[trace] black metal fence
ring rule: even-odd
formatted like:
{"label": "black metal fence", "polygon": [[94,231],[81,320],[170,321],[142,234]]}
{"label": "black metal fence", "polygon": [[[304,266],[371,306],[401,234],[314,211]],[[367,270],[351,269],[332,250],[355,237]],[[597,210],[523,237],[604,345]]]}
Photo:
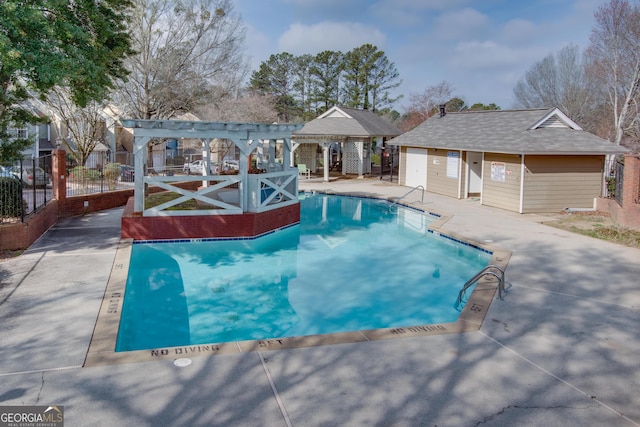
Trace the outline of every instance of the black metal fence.
{"label": "black metal fence", "polygon": [[382,180],[388,180],[391,182],[397,182],[398,178],[399,162],[399,151],[397,147],[388,145],[384,149],[378,148],[376,152],[379,159],[379,164],[372,164],[372,175],[377,175]]}
{"label": "black metal fence", "polygon": [[0,174],[0,223],[23,221],[27,217],[37,211],[53,199],[51,174],[52,166],[52,155],[23,160],[10,164],[1,165]]}
{"label": "black metal fence", "polygon": [[619,205],[622,205],[623,199],[624,170],[624,163],[619,160],[615,162],[614,168],[615,188],[614,193],[614,197],[616,201]]}
{"label": "black metal fence", "polygon": [[84,165],[79,165],[69,156],[67,156],[67,163],[66,192],[67,196],[73,196],[100,193],[114,190],[132,188],[134,181],[134,169],[128,156],[121,156],[117,155],[116,158],[123,162],[111,162],[109,152],[95,152],[90,155]]}

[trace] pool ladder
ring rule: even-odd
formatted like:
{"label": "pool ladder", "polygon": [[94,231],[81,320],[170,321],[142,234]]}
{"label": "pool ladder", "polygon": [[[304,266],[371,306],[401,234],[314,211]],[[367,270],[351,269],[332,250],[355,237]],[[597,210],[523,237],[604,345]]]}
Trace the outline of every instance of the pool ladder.
{"label": "pool ladder", "polygon": [[470,287],[482,277],[486,275],[490,275],[496,277],[498,280],[498,298],[503,301],[503,294],[508,292],[505,288],[505,273],[503,269],[496,265],[492,264],[485,267],[479,272],[466,282],[460,291],[458,297],[454,306],[456,309],[460,309],[461,304],[467,290]]}
{"label": "pool ladder", "polygon": [[395,201],[389,206],[389,211],[394,206],[398,204],[401,200],[413,192],[419,189],[423,190],[422,191],[421,203],[424,204],[424,194],[425,190],[423,186],[421,185],[417,185],[419,186],[414,187]]}

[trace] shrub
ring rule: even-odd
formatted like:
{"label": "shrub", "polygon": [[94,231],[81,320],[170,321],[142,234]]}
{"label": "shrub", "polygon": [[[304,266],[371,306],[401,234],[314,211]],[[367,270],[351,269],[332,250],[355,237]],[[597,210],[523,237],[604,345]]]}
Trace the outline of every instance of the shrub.
{"label": "shrub", "polygon": [[71,179],[79,181],[95,181],[100,179],[101,175],[100,171],[93,169],[88,168],[84,166],[76,166],[70,170],[69,175]]}
{"label": "shrub", "polygon": [[167,163],[171,165],[182,166],[183,166],[184,163],[186,163],[186,159],[182,156],[177,156],[171,159],[168,159]]}
{"label": "shrub", "polygon": [[0,216],[5,217],[19,217],[26,212],[25,203],[22,198],[22,185],[19,179],[4,177],[0,177]]}
{"label": "shrub", "polygon": [[616,185],[616,177],[610,176],[612,177],[606,177],[607,189],[607,194],[609,198],[615,198],[616,194],[615,195]]}
{"label": "shrub", "polygon": [[103,171],[103,175],[108,184],[110,191],[116,188],[117,184],[121,171],[121,167],[120,163],[109,163],[104,167]]}

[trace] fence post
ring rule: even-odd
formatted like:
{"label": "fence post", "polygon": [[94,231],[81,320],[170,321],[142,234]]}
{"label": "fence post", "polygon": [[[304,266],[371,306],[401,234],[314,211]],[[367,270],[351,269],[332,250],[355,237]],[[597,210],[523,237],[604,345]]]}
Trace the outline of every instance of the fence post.
{"label": "fence post", "polygon": [[52,183],[53,195],[58,201],[58,208],[61,210],[66,202],[66,151],[62,149],[56,149],[52,151]]}

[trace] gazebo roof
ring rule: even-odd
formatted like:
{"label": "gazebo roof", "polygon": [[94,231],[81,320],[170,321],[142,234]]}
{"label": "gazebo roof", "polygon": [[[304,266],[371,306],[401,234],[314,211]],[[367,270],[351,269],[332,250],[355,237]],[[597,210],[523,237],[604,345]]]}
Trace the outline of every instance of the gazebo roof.
{"label": "gazebo roof", "polygon": [[292,133],[292,138],[296,140],[311,139],[344,139],[350,137],[363,137],[367,138],[378,137],[394,137],[400,135],[401,131],[373,112],[366,110],[361,110],[335,106],[315,119],[305,124],[303,128]]}

